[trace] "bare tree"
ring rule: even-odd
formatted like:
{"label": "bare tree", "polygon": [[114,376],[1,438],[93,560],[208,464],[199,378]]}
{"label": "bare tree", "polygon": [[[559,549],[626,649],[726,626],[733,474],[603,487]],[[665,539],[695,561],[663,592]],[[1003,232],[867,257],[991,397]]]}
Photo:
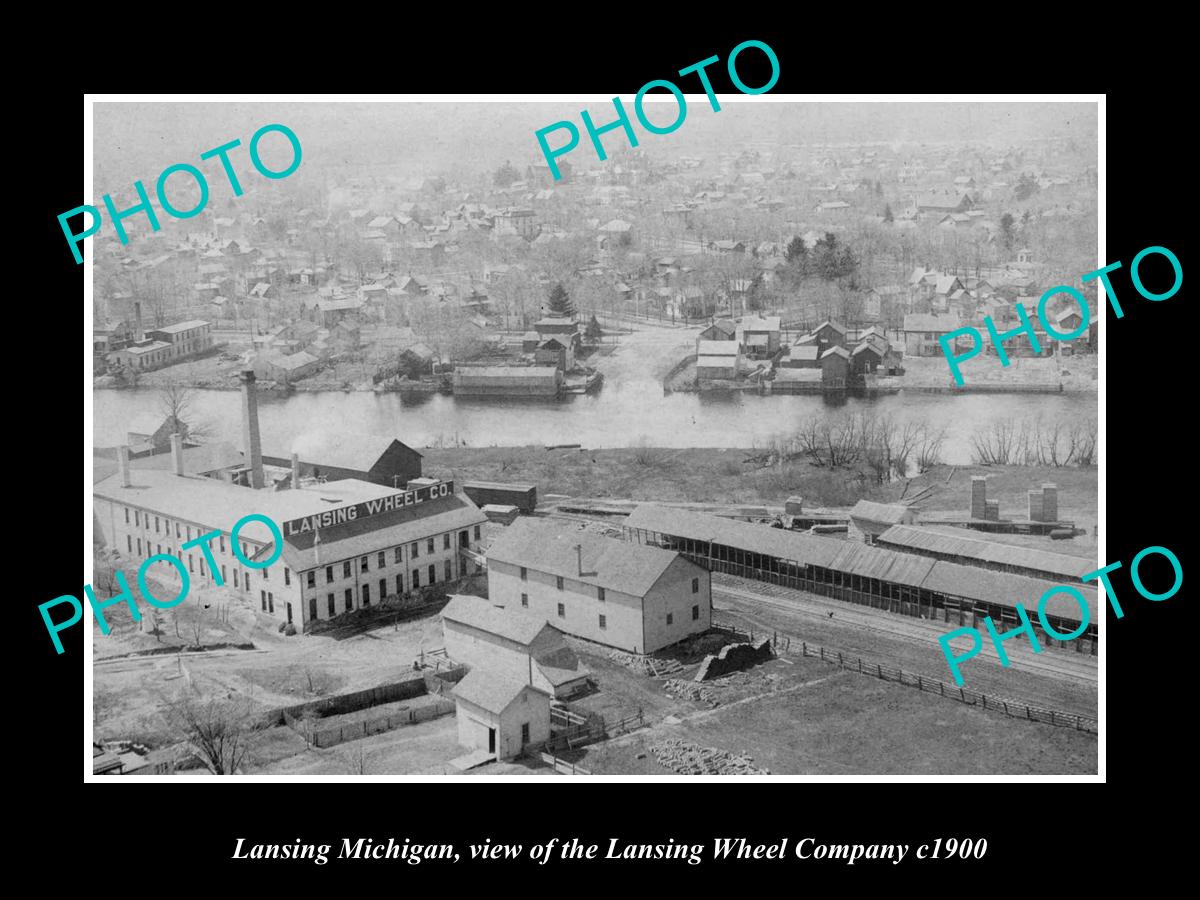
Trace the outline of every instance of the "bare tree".
{"label": "bare tree", "polygon": [[935,429],[927,425],[923,425],[915,448],[917,469],[919,474],[925,474],[941,462],[941,451],[947,435],[946,428]]}
{"label": "bare tree", "polygon": [[164,715],[171,727],[185,740],[189,742],[213,774],[220,775],[236,774],[247,758],[249,735],[257,725],[248,702],[213,698],[203,699],[186,689],[174,698],[164,698]]}
{"label": "bare tree", "polygon": [[209,423],[200,419],[195,410],[196,392],[185,384],[173,381],[165,384],[159,391],[159,410],[166,417],[176,422],[180,432],[185,439],[196,440],[203,440],[211,436],[212,428]]}

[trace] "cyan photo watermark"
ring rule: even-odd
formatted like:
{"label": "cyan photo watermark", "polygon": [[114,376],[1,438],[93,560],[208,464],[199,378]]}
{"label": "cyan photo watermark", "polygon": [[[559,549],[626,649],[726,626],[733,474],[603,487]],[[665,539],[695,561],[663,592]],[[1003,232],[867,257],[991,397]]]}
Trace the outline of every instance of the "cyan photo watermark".
{"label": "cyan photo watermark", "polygon": [[[155,191],[159,204],[166,213],[177,219],[189,219],[201,214],[207,206],[210,192],[207,179],[200,169],[188,163],[176,163],[164,169],[157,179]],[[268,124],[258,129],[249,142],[249,154],[253,166],[263,177],[274,180],[286,178],[297,170],[301,163],[302,151],[299,139],[291,129],[281,124]],[[97,207],[84,204],[56,217],[78,265],[84,261],[78,246],[82,241],[99,233],[103,224],[103,217]],[[110,194],[104,194],[102,200],[120,243],[125,246],[130,242],[123,221],[139,213],[144,213],[154,233],[162,228],[142,180],[135,180],[133,186],[140,202],[124,210],[118,210]],[[259,144],[263,137],[270,132],[278,132],[286,137],[292,149],[293,159],[287,167],[278,171],[267,168],[260,155]],[[166,190],[168,179],[175,173],[184,173],[196,180],[200,199],[191,210],[179,210],[167,198]],[[235,198],[245,193],[228,153],[241,146],[241,139],[235,139],[200,154],[201,161],[219,158]],[[79,233],[72,232],[68,220],[80,214],[91,215],[92,224]]]}
{"label": "cyan photo watermark", "polygon": [[[644,84],[637,93],[633,105],[636,118],[643,128],[651,134],[662,135],[673,133],[681,127],[687,116],[687,102],[680,88],[669,80],[655,79]],[[727,60],[727,70],[731,81],[742,94],[755,95],[766,93],[778,82],[780,71],[779,60],[772,48],[762,41],[747,40],[734,47]],[[563,177],[556,160],[579,146],[580,132],[573,122],[561,120],[535,132],[535,136],[555,182]],[[624,130],[630,146],[636,148],[640,143],[620,97],[612,97],[617,117],[613,122],[597,127],[588,111],[582,109],[580,116],[599,160],[603,162],[607,159],[607,153],[600,139],[602,135],[619,128]],[[771,78],[761,87],[749,87],[739,76],[736,64],[737,56],[749,48],[756,48],[766,55],[772,70]],[[677,117],[670,125],[656,125],[649,120],[644,109],[644,99],[647,92],[656,89],[665,89],[673,95],[678,107]],[[707,67],[720,61],[719,56],[715,55],[677,71],[682,76],[694,73],[698,76],[714,112],[719,112],[721,107],[706,71]],[[550,146],[546,136],[557,130],[565,130],[568,134],[567,142],[553,150]]]}
{"label": "cyan photo watermark", "polygon": [[[217,587],[224,586],[225,580],[208,544],[222,534],[216,529],[182,544],[179,556],[161,553],[150,556],[141,563],[136,576],[138,588],[143,598],[149,605],[158,609],[171,609],[185,601],[190,589],[190,575],[182,560],[183,551],[198,546],[205,557]],[[264,514],[250,514],[239,519],[230,530],[232,551],[236,559],[250,569],[263,570],[275,563],[282,554],[283,535],[278,525]],[[58,634],[79,623],[84,615],[81,601],[73,595],[63,595],[41,604],[38,608],[58,654],[65,652]],[[83,589],[103,635],[107,636],[111,630],[102,610],[121,602],[128,604],[133,622],[141,622],[142,616],[123,572],[116,568],[113,574],[121,592],[103,600],[97,600],[91,584],[85,585]],[[268,559],[257,561],[247,558],[240,548],[238,537],[240,530],[251,522],[263,522],[272,533],[274,550]],[[177,570],[181,584],[179,594],[173,599],[164,601],[154,596],[146,580],[146,571],[157,562],[166,563]],[[58,623],[52,621],[49,611],[53,606],[68,604],[75,608],[70,619]]]}
{"label": "cyan photo watermark", "polygon": [[[1038,601],[1036,612],[1041,628],[1048,637],[1064,642],[1077,639],[1087,631],[1091,621],[1091,616],[1087,601],[1081,591],[1070,585],[1058,585],[1045,592]],[[1130,564],[1130,578],[1137,592],[1148,600],[1160,602],[1171,598],[1181,589],[1183,577],[1182,567],[1176,555],[1166,547],[1150,546],[1138,553]],[[962,688],[964,681],[961,672],[961,664],[979,654],[984,646],[982,633],[975,627],[961,627],[939,637],[938,640],[957,686]],[[1002,666],[1009,667],[1010,661],[1004,647],[1004,642],[1025,634],[1034,653],[1041,653],[1041,646],[1027,612],[1019,601],[1014,606],[1022,625],[1003,633],[998,632],[991,617],[984,617],[984,625]],[[1155,593],[1147,590],[1140,576],[1139,567],[1144,558],[1152,553],[1166,557],[1173,569],[1174,583],[1170,589],[1162,593]],[[1081,613],[1079,625],[1072,632],[1059,632],[1047,619],[1046,608],[1050,599],[1061,594],[1070,595],[1078,605]],[[1122,567],[1122,562],[1118,561],[1082,576],[1081,582],[1100,581],[1118,620],[1125,616],[1109,578],[1110,573]],[[970,635],[973,645],[961,654],[955,654],[950,645],[954,638]]]}
{"label": "cyan photo watermark", "polygon": [[[1086,333],[1091,323],[1091,311],[1085,298],[1079,290],[1071,286],[1059,285],[1049,289],[1040,297],[1036,310],[1037,317],[1046,335],[1061,343],[1073,341]],[[1182,286],[1182,267],[1176,255],[1166,247],[1152,246],[1144,249],[1135,256],[1130,265],[1130,276],[1135,288],[1145,299],[1157,302],[1168,299],[1176,294]],[[941,335],[938,340],[956,383],[960,387],[964,385],[960,364],[980,354],[984,348],[984,337],[977,328],[966,326]],[[1002,367],[1009,367],[1010,359],[1003,346],[1004,341],[1015,338],[1023,333],[1028,337],[1031,349],[1036,353],[1041,353],[1042,349],[1025,306],[1019,302],[1014,304],[1020,326],[1005,332],[998,332],[991,316],[985,316],[983,321],[990,340]],[[1150,253],[1167,257],[1174,271],[1174,282],[1171,288],[1161,293],[1154,293],[1146,289],[1140,276],[1139,265]],[[1079,325],[1070,332],[1060,332],[1047,318],[1047,306],[1052,297],[1068,294],[1079,307]],[[1124,318],[1124,312],[1109,278],[1109,273],[1121,268],[1123,263],[1118,261],[1080,277],[1083,283],[1100,280],[1117,319]],[[955,340],[960,336],[971,336],[973,341],[972,347],[960,354],[954,353]]]}

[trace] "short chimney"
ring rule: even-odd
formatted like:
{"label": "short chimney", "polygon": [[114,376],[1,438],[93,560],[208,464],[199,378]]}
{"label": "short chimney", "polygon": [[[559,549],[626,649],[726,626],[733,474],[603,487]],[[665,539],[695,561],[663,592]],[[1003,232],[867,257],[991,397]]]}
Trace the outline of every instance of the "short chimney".
{"label": "short chimney", "polygon": [[264,477],[258,416],[257,412],[256,379],[253,369],[242,370],[240,377],[242,385],[243,440],[246,462],[250,469],[250,487],[254,489],[262,489],[265,481]]}
{"label": "short chimney", "polygon": [[986,478],[983,476],[972,476],[971,481],[971,519],[986,519]]}
{"label": "short chimney", "polygon": [[301,474],[300,463],[298,453],[293,452],[291,458],[292,482],[293,489],[299,489]]}
{"label": "short chimney", "polygon": [[1028,489],[1028,519],[1035,522],[1043,521],[1044,499],[1043,491],[1036,489]]}
{"label": "short chimney", "polygon": [[133,305],[134,307],[134,337],[135,341],[141,341],[144,336],[142,328],[141,307],[140,301],[135,301]]}
{"label": "short chimney", "polygon": [[131,487],[130,449],[127,445],[123,445],[118,449],[119,465],[121,475],[122,487]]}
{"label": "short chimney", "polygon": [[183,458],[182,435],[176,431],[170,437],[171,450],[173,467],[175,474],[181,476],[185,474],[184,469]]}
{"label": "short chimney", "polygon": [[1043,503],[1043,521],[1050,522],[1058,522],[1059,516],[1057,498],[1057,485],[1050,483],[1046,483],[1042,485]]}

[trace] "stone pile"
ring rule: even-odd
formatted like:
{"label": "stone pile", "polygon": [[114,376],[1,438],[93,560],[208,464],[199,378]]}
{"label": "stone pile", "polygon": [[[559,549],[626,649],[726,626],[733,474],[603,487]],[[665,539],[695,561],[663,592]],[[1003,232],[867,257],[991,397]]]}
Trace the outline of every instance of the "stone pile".
{"label": "stone pile", "polygon": [[663,682],[664,691],[676,699],[683,699],[707,703],[713,707],[719,705],[720,701],[714,692],[693,682],[676,679],[668,679]]}
{"label": "stone pile", "polygon": [[669,739],[652,745],[649,749],[659,763],[677,773],[688,775],[706,774],[721,775],[770,775],[769,770],[755,767],[752,758],[746,753],[735,755],[719,749],[692,745],[677,739]]}
{"label": "stone pile", "polygon": [[643,675],[647,675],[651,674],[649,660],[645,657],[635,655],[616,650],[613,650],[608,654],[608,658],[613,661]]}

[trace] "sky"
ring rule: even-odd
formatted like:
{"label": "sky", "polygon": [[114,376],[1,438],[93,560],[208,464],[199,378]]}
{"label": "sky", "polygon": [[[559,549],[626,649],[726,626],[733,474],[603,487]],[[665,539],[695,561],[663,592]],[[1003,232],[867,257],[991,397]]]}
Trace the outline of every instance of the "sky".
{"label": "sky", "polygon": [[[566,158],[588,168],[599,164],[580,120],[580,109],[588,108],[597,127],[616,119],[612,102],[556,102],[437,103],[315,103],[107,102],[94,104],[94,155],[97,193],[123,191],[137,178],[149,185],[169,165],[186,161],[206,170],[217,162],[201,163],[199,154],[237,138],[243,155],[254,131],[271,122],[285,124],[297,134],[304,151],[303,171],[317,175],[327,168],[408,166],[414,175],[452,174],[457,170],[493,170],[509,159],[520,167],[542,158],[534,132],[563,119],[573,121],[580,130],[582,143]],[[731,151],[748,142],[773,141],[789,144],[873,142],[985,142],[999,145],[1033,139],[1071,140],[1091,156],[1097,141],[1097,106],[1089,103],[784,103],[766,94],[761,98],[720,97],[721,111],[714,112],[703,94],[690,98],[684,123],[669,135],[650,135],[636,121],[631,97],[622,97],[643,150],[669,158],[684,155],[702,157]],[[665,93],[662,108],[646,107],[651,120],[665,125],[677,114],[673,99]],[[619,129],[604,136],[605,146],[616,150],[626,139]],[[561,131],[550,138],[553,147],[566,137]],[[250,172],[250,162],[242,155],[242,165]]]}

